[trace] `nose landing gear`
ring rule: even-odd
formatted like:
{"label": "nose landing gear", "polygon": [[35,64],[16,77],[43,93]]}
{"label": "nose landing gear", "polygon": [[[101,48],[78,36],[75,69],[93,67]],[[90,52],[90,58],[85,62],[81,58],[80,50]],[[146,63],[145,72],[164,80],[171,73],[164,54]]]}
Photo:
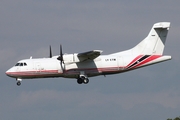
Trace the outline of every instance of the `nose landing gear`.
{"label": "nose landing gear", "polygon": [[17,83],[17,86],[20,86],[21,84],[21,82],[19,80]]}
{"label": "nose landing gear", "polygon": [[21,84],[22,79],[18,78],[16,79],[17,83],[17,86],[20,86]]}

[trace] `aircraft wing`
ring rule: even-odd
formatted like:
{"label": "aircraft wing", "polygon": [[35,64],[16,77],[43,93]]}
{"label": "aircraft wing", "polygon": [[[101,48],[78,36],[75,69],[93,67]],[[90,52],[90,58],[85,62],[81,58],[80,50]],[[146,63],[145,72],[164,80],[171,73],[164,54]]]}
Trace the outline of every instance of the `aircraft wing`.
{"label": "aircraft wing", "polygon": [[98,50],[94,50],[90,51],[81,53],[76,54],[78,55],[76,56],[84,61],[90,59],[92,60],[96,58],[100,55],[102,55],[100,54],[104,51]]}

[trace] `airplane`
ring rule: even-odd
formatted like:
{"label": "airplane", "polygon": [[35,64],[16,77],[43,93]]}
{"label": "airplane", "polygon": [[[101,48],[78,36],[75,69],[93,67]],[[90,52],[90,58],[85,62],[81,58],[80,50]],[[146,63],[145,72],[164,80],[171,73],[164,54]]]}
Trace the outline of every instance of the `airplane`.
{"label": "airplane", "polygon": [[170,26],[170,22],[160,22],[154,24],[147,37],[134,47],[130,49],[120,52],[118,52],[106,55],[101,55],[102,51],[100,50],[94,50],[86,52],[81,53],[67,54],[62,54],[62,47],[60,44],[60,55],[52,56],[51,45],[50,48],[49,58],[37,58],[35,59],[31,57],[28,59],[21,60],[13,67],[6,71],[6,75],[13,78],[16,78],[17,84],[20,87],[22,79],[45,78],[61,77],[68,78],[75,78],[78,84],[85,84],[89,83],[89,77],[92,77],[102,75],[107,76],[105,75],[116,74],[126,72],[157,63],[166,61],[171,60],[171,56],[163,55],[163,53],[167,36]]}

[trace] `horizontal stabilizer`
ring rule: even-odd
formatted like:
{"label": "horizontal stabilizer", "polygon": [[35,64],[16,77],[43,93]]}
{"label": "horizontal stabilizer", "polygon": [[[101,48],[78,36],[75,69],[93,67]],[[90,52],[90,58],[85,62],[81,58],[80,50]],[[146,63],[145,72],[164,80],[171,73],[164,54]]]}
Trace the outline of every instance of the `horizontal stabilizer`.
{"label": "horizontal stabilizer", "polygon": [[169,28],[170,27],[170,23],[168,22],[162,22],[154,24],[154,27],[152,28]]}

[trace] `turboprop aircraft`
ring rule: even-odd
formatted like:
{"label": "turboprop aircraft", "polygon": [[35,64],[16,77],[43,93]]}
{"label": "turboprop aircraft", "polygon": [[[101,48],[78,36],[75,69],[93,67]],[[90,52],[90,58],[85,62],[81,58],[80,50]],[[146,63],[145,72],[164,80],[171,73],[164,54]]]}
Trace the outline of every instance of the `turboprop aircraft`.
{"label": "turboprop aircraft", "polygon": [[123,51],[106,55],[101,55],[102,51],[100,50],[94,50],[86,52],[81,53],[67,54],[62,54],[62,47],[60,44],[60,55],[56,56],[52,56],[51,47],[50,48],[50,54],[49,58],[39,58],[35,59],[33,58],[21,60],[14,66],[7,71],[6,70],[6,75],[10,77],[16,78],[18,87],[19,85],[20,87],[22,79],[41,78],[63,77],[68,78],[73,78],[77,79],[77,84],[82,84],[82,83],[86,84],[89,82],[89,78],[94,76],[103,75],[115,74],[130,71],[139,68],[169,60],[171,59],[171,56],[164,56],[163,53],[167,36],[170,26],[170,22],[161,22],[154,24],[147,37],[134,47],[128,50]]}

